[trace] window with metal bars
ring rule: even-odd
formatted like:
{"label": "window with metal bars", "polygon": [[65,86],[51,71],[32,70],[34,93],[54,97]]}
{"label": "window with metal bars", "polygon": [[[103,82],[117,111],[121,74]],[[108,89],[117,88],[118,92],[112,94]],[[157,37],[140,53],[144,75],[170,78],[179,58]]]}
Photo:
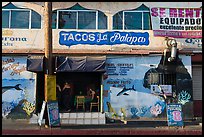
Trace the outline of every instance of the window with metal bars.
{"label": "window with metal bars", "polygon": [[148,84],[151,85],[176,85],[176,74],[174,73],[167,73],[169,74],[161,73],[149,73],[148,78]]}

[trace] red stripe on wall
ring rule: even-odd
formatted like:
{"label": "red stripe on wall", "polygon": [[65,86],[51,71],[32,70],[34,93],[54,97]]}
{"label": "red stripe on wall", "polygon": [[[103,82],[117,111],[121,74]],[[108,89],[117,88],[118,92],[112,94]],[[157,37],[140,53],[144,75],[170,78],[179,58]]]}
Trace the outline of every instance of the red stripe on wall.
{"label": "red stripe on wall", "polygon": [[202,62],[202,54],[196,54],[191,56],[192,58],[192,62]]}

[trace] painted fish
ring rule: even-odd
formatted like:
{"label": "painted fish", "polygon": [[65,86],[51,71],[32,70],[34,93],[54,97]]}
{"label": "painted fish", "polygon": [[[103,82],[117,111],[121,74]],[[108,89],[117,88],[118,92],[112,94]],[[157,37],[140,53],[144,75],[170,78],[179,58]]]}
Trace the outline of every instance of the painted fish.
{"label": "painted fish", "polygon": [[2,87],[2,94],[8,90],[13,88],[17,90],[24,90],[19,87],[21,84],[18,84],[14,86],[6,86]]}

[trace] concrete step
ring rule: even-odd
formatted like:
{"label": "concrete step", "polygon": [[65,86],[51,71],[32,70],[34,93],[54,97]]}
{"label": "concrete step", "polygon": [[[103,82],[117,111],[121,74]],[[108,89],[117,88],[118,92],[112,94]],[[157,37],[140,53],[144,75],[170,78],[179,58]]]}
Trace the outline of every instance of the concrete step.
{"label": "concrete step", "polygon": [[[60,113],[60,118],[61,124],[76,124],[87,125],[94,124],[98,125],[99,124],[106,124],[105,115],[105,113],[97,112],[71,112],[69,113]],[[33,115],[33,116],[29,121],[29,123],[37,124],[38,122],[38,117],[37,115]],[[43,118],[42,123],[43,124],[45,124],[45,120]]]}
{"label": "concrete step", "polygon": [[86,125],[89,124],[87,125],[92,124],[105,124],[105,113],[97,112],[80,112],[76,113],[60,113],[61,123],[62,124],[83,124],[81,125],[86,124]]}

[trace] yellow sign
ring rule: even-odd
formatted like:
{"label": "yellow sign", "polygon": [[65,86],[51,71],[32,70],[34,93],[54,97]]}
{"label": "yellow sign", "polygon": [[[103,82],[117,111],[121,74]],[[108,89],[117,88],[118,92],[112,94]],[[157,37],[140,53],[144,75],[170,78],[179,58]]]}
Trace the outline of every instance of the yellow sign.
{"label": "yellow sign", "polygon": [[56,75],[49,75],[45,74],[45,85],[46,83],[45,88],[45,99],[47,103],[47,101],[56,100]]}
{"label": "yellow sign", "polygon": [[12,36],[13,32],[12,30],[2,30],[2,36]]}

